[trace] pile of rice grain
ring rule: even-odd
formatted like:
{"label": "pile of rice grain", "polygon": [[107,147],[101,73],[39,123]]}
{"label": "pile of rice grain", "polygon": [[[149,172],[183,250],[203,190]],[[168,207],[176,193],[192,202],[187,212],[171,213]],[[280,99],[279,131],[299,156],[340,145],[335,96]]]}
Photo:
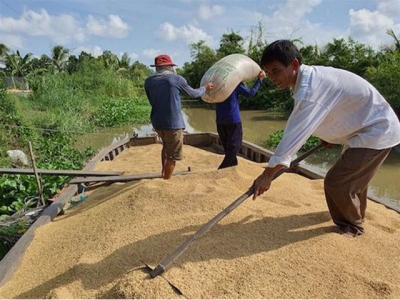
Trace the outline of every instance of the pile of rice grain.
{"label": "pile of rice grain", "polygon": [[[82,203],[66,211],[65,215],[57,217],[53,222],[39,228],[20,265],[10,281],[0,289],[0,298],[400,298],[400,264],[399,260],[400,222],[398,213],[370,200],[364,236],[352,239],[336,233],[325,203],[321,180],[309,180],[294,174],[284,174],[274,182],[271,189],[255,201],[248,199],[189,247],[162,276],[150,279],[146,265],[155,267],[196,231],[244,193],[262,171],[265,164],[257,164],[243,159],[239,159],[239,166],[216,171],[223,156],[185,145],[183,161],[177,163],[176,171],[191,169],[193,174],[175,176],[170,180],[155,179],[102,186],[87,192],[88,198]],[[127,174],[160,172],[160,144],[128,148],[112,162],[102,162],[96,170],[123,171]]]}

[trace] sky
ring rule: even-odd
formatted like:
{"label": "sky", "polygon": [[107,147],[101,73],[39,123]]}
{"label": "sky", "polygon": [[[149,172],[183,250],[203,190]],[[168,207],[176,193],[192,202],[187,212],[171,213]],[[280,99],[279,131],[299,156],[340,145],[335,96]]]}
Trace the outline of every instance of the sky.
{"label": "sky", "polygon": [[83,50],[97,57],[107,50],[119,56],[127,52],[132,63],[137,60],[147,65],[153,64],[155,55],[169,54],[178,67],[191,60],[189,45],[202,40],[213,49],[218,49],[222,34],[234,32],[242,36],[247,44],[259,23],[263,28],[264,37],[269,43],[279,39],[301,39],[304,45],[317,45],[322,47],[336,38],[350,38],[379,50],[381,46],[393,44],[394,39],[385,33],[390,28],[400,37],[400,0],[205,0],[0,0],[0,42],[6,45],[13,51],[19,50],[22,56],[29,52],[39,57],[43,54],[50,55],[52,47],[61,45],[70,50],[70,53],[78,56]]}

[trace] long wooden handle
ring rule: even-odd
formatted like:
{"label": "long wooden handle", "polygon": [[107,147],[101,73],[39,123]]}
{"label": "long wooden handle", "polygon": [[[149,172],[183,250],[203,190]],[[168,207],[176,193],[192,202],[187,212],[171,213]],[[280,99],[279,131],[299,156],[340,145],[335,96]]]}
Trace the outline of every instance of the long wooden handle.
{"label": "long wooden handle", "polygon": [[[154,278],[161,274],[193,243],[228,214],[242,203],[254,193],[254,188],[252,185],[248,190],[212,219],[198,230],[197,229],[196,233],[189,238],[183,243],[172,253],[165,258],[155,269],[150,272],[150,277]],[[291,163],[291,167],[296,166],[299,162],[307,157],[323,146],[322,144],[319,144],[302,155],[300,156]],[[278,177],[278,176],[283,173],[279,173],[274,179]]]}
{"label": "long wooden handle", "polygon": [[248,191],[238,198],[222,211],[207,223],[204,225],[194,234],[183,243],[172,253],[165,258],[154,270],[150,272],[150,276],[153,278],[163,273],[169,266],[172,263],[193,243],[211,228],[238,206],[254,193],[254,189],[252,186]]}
{"label": "long wooden handle", "polygon": [[324,144],[322,143],[320,143],[309,150],[307,151],[303,154],[298,157],[291,162],[290,167],[293,167],[310,155],[319,149],[324,147]]}

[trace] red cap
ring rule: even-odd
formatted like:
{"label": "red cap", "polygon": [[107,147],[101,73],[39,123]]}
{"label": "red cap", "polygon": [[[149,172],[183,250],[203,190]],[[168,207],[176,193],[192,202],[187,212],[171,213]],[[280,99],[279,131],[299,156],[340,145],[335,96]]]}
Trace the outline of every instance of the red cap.
{"label": "red cap", "polygon": [[154,65],[150,65],[151,67],[166,66],[175,66],[177,65],[173,63],[172,60],[169,55],[163,54],[156,57],[155,56],[155,61]]}

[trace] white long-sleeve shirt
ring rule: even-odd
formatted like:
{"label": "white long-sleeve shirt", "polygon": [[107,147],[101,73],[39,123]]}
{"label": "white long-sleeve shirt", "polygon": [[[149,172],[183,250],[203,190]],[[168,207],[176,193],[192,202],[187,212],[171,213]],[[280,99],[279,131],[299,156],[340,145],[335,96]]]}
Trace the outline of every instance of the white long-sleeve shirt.
{"label": "white long-sleeve shirt", "polygon": [[392,108],[379,92],[368,82],[359,76],[348,71],[330,67],[301,65],[297,77],[296,84],[293,90],[294,108],[287,122],[283,137],[269,161],[268,167],[274,167],[279,164],[289,167],[292,158],[311,135],[333,144],[343,144],[343,150],[350,148],[366,148],[379,150],[392,147],[400,143],[400,123]]}

